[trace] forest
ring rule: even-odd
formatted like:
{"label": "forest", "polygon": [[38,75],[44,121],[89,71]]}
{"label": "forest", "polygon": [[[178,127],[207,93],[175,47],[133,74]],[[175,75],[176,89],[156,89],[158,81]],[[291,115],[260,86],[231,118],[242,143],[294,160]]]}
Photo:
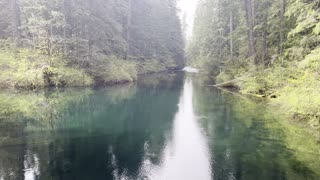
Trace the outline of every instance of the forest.
{"label": "forest", "polygon": [[212,78],[216,86],[236,89],[243,93],[266,99],[272,104],[280,107],[294,119],[308,122],[311,127],[316,128],[320,127],[320,116],[318,109],[320,102],[320,60],[320,24],[319,1],[303,0],[199,0],[194,19],[193,34],[190,38],[186,38],[187,25],[184,18],[179,17],[178,0],[49,0],[0,0],[0,33],[0,88],[31,90],[47,87],[79,87],[105,85],[136,81],[140,75],[166,71],[182,69],[185,64],[200,69],[202,76]]}
{"label": "forest", "polygon": [[320,122],[319,106],[320,102],[320,93],[319,89],[320,83],[320,11],[320,1],[314,0],[200,0],[196,13],[193,35],[187,46],[188,63],[203,70],[206,76],[213,78],[217,86],[239,89],[242,94],[248,94],[267,99],[272,104],[289,114],[294,120],[307,122],[312,128],[319,128]]}
{"label": "forest", "polygon": [[40,0],[0,0],[0,81],[0,87],[15,89],[37,89],[45,87],[73,87],[112,84],[135,81],[139,74],[145,74],[177,69],[182,67],[184,63],[184,44],[175,0],[52,0],[48,1]]}
{"label": "forest", "polygon": [[91,179],[120,180],[320,180],[320,0],[0,0],[0,180],[86,180]]}

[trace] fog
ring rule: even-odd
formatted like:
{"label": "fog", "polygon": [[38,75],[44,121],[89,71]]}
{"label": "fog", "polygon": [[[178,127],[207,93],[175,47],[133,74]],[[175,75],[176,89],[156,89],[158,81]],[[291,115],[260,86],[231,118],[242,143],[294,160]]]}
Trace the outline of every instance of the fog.
{"label": "fog", "polygon": [[193,26],[194,22],[194,19],[196,8],[198,1],[199,0],[179,0],[178,3],[178,7],[181,11],[180,14],[181,20],[185,14],[188,27],[187,25],[187,30],[186,35],[187,33],[187,38],[190,38],[192,35]]}

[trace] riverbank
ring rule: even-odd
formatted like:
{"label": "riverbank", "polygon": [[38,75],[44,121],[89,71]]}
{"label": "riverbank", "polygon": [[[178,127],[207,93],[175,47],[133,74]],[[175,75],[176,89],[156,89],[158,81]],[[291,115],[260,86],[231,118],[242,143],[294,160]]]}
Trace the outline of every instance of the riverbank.
{"label": "riverbank", "polygon": [[307,56],[305,60],[297,64],[291,64],[285,67],[278,66],[265,70],[254,70],[236,75],[229,75],[231,77],[237,77],[233,79],[227,78],[223,81],[222,75],[218,78],[220,82],[216,85],[225,88],[236,88],[241,94],[246,94],[265,99],[272,106],[274,106],[280,109],[288,115],[295,121],[303,123],[314,129],[320,129],[320,116],[319,112],[320,98],[320,83],[316,69],[310,67],[310,65],[314,67],[316,62],[312,61],[316,55],[312,54]]}
{"label": "riverbank", "polygon": [[0,51],[0,68],[1,72],[0,77],[0,88],[16,89],[23,90],[31,90],[49,87],[59,88],[62,87],[84,87],[120,84],[136,81],[139,75],[161,72],[168,70],[168,67],[164,64],[154,59],[137,61],[135,60],[126,60],[113,56],[105,56],[98,60],[82,62],[75,62],[67,57],[62,56],[54,56],[52,57],[45,55],[38,51],[29,49],[21,49],[15,52],[13,51]]}

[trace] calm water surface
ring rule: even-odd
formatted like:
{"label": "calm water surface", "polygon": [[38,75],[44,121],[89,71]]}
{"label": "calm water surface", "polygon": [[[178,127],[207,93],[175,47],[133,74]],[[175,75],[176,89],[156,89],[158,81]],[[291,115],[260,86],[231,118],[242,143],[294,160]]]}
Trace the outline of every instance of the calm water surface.
{"label": "calm water surface", "polygon": [[242,97],[204,86],[180,74],[169,74],[146,78],[135,84],[104,88],[79,90],[71,89],[48,91],[17,93],[6,91],[0,92],[0,180],[94,180],[239,180],[279,180],[320,179],[320,147],[315,138],[302,129],[282,119],[276,114],[267,109],[264,102],[256,102]]}

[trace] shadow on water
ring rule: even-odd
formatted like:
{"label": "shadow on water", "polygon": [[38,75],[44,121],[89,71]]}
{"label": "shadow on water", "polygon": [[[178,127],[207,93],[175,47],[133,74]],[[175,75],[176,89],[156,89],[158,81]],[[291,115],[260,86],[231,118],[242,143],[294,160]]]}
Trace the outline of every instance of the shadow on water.
{"label": "shadow on water", "polygon": [[251,100],[212,88],[205,88],[196,86],[195,94],[196,104],[195,102],[196,113],[201,114],[200,121],[207,135],[211,149],[213,175],[213,179],[229,179],[258,180],[313,179],[319,179],[320,175],[318,171],[320,167],[319,150],[319,146],[311,135],[281,118],[281,116],[271,112],[266,106],[264,102],[259,102]]}
{"label": "shadow on water", "polygon": [[[160,77],[150,77],[137,85],[131,84],[93,90],[75,90],[69,89],[56,91],[15,94],[8,92],[1,92],[1,106],[6,108],[1,109],[1,115],[0,156],[0,178],[11,179],[116,179],[117,175],[126,176],[131,179],[137,177],[144,156],[146,145],[152,155],[152,163],[160,163],[159,155],[165,143],[165,137],[171,129],[173,118],[177,110],[177,106],[183,82],[180,75],[170,75],[168,79],[163,78],[158,84],[151,79],[159,80]],[[153,82],[151,86],[149,82]]]}
{"label": "shadow on water", "polygon": [[68,89],[22,93],[0,92],[0,179],[28,180],[41,179],[73,179],[148,180],[178,180],[241,179],[245,180],[256,179],[318,179],[320,175],[317,171],[320,167],[319,145],[307,134],[298,128],[286,124],[276,119],[274,114],[269,112],[263,103],[256,102],[225,93],[215,89],[205,88],[195,84],[188,78],[184,80],[184,74],[154,74],[140,79],[139,83],[105,88],[80,90]]}

